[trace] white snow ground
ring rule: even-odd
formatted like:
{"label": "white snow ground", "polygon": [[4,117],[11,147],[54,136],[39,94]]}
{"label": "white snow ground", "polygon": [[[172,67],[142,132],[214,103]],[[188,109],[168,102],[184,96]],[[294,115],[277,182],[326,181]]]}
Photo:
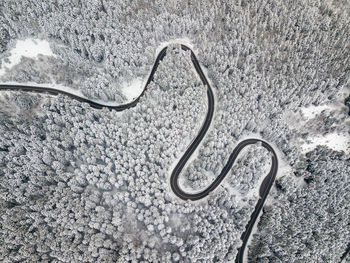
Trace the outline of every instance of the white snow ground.
{"label": "white snow ground", "polygon": [[311,119],[315,117],[323,111],[323,110],[332,109],[331,105],[321,105],[317,106],[311,105],[312,106],[304,107],[300,109],[303,116],[307,119]]}
{"label": "white snow ground", "polygon": [[[338,116],[343,116],[344,112],[343,108],[347,106],[344,105],[344,98],[349,96],[350,90],[349,88],[344,88],[339,91],[337,98],[332,102],[325,104],[316,106],[312,105],[305,107],[300,108],[300,112],[291,113],[287,113],[285,117],[289,119],[290,126],[296,128],[300,130],[305,130],[305,132],[309,132],[309,130],[304,128],[309,122],[316,118],[318,118],[324,113],[334,111]],[[317,133],[317,131],[310,132],[306,139],[300,139],[300,150],[302,153],[306,153],[314,149],[319,145],[323,145],[337,151],[343,151],[348,154],[350,153],[350,138],[349,133],[342,133],[336,132],[325,134]],[[349,121],[350,118],[345,116],[345,120]],[[345,123],[344,125],[349,125]]]}
{"label": "white snow ground", "polygon": [[38,59],[38,55],[51,56],[56,57],[52,50],[51,50],[49,42],[45,40],[35,39],[26,39],[24,40],[18,40],[15,47],[10,51],[10,55],[4,63],[2,63],[2,67],[0,69],[0,77],[4,75],[7,72],[5,71],[10,69],[21,62],[22,57],[32,58],[34,59]]}
{"label": "white snow ground", "polygon": [[144,88],[145,84],[143,80],[139,78],[138,78],[128,82],[123,82],[121,86],[122,86],[122,90],[121,90],[123,94],[127,99],[127,102],[131,102],[135,100],[136,98],[140,96]]}
{"label": "white snow ground", "polygon": [[331,133],[323,136],[316,136],[312,138],[309,138],[310,143],[306,144],[302,144],[301,146],[302,148],[302,152],[305,153],[317,147],[317,145],[325,145],[334,150],[339,151],[343,151],[346,153],[350,153],[350,137],[345,134]]}

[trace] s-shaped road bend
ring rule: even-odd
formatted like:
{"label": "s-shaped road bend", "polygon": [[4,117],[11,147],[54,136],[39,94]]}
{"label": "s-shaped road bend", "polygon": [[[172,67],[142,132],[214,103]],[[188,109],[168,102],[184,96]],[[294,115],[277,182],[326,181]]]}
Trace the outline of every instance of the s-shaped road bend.
{"label": "s-shaped road bend", "polygon": [[[204,85],[207,87],[208,109],[204,124],[202,126],[197,136],[192,142],[175,167],[171,174],[170,183],[172,190],[176,196],[184,200],[190,200],[194,201],[199,200],[207,196],[218,187],[231,168],[239,154],[246,146],[259,143],[271,153],[272,159],[272,164],[269,173],[264,179],[259,190],[259,199],[257,203],[244,232],[241,236],[242,245],[238,250],[235,262],[242,263],[246,246],[254,225],[263,207],[265,201],[274,182],[278,167],[278,161],[277,156],[273,148],[266,142],[262,140],[253,138],[241,141],[235,148],[231,154],[227,163],[214,181],[205,189],[198,193],[191,194],[184,191],[180,187],[178,178],[182,170],[189,159],[205,136],[209,128],[213,118],[214,108],[214,97],[212,89],[200,66],[200,65],[193,51],[185,45],[181,45],[181,48],[186,51],[189,50],[191,54],[191,60],[195,69]],[[106,108],[117,111],[122,111],[136,106],[140,99],[144,94],[153,78],[160,62],[165,56],[168,47],[164,47],[159,53],[157,57],[142,93],[133,101],[126,104],[115,106],[104,105],[82,97],[55,88],[30,86],[24,85],[0,84],[0,90],[18,90],[41,93],[47,93],[53,95],[63,94],[68,96],[81,102],[86,102],[92,107],[97,109]]]}

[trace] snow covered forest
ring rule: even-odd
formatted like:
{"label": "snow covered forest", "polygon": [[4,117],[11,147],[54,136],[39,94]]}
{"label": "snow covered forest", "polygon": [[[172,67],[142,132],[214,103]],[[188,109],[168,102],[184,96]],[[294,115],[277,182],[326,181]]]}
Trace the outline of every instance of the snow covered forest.
{"label": "snow covered forest", "polygon": [[[189,192],[196,192],[210,184],[222,169],[239,141],[254,136],[270,142],[279,154],[278,177],[269,195],[247,251],[247,262],[341,262],[350,262],[350,255],[344,254],[350,243],[350,66],[350,5],[348,1],[295,0],[223,1],[145,1],[67,0],[27,1],[4,0],[0,2],[0,83],[42,84],[63,87],[79,92],[88,98],[108,102],[123,103],[142,90],[159,50],[169,44],[167,54],[159,66],[152,82],[136,107],[119,113],[105,109],[99,110],[61,95],[53,96],[24,92],[0,91],[0,262],[233,262],[241,243],[241,236],[257,201],[261,182],[270,169],[271,159],[268,151],[259,145],[251,145],[241,154],[223,183],[209,196],[201,201],[185,202],[177,198],[170,189],[169,180],[172,169],[201,127],[208,109],[206,90],[193,68],[189,51],[180,50],[178,43],[186,43],[194,50],[215,91],[215,110],[213,122],[203,142],[181,175],[181,186]],[[49,43],[49,51],[30,56],[23,54],[15,64],[12,60],[19,41],[29,40],[35,43]]]}

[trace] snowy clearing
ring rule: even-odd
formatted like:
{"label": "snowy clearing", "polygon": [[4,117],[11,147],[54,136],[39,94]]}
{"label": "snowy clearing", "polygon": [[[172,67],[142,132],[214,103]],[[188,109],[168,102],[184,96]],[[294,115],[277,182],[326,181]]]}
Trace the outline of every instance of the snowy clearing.
{"label": "snowy clearing", "polygon": [[142,92],[144,88],[143,80],[139,78],[138,78],[128,82],[123,82],[122,84],[122,88],[121,90],[123,94],[127,99],[127,102],[131,102],[141,95]]}
{"label": "snowy clearing", "polygon": [[27,39],[23,40],[19,40],[16,42],[16,46],[10,52],[11,55],[8,58],[9,62],[5,62],[0,69],[0,76],[4,75],[6,71],[6,69],[10,69],[14,66],[20,63],[22,57],[37,59],[38,55],[51,56],[56,57],[52,51],[49,42],[45,40],[35,39]]}
{"label": "snowy clearing", "polygon": [[308,107],[304,107],[300,109],[302,114],[305,118],[310,119],[314,118],[324,110],[328,109],[332,109],[333,107],[329,105],[322,105],[316,106],[312,105]]}
{"label": "snowy clearing", "polygon": [[344,134],[331,133],[324,136],[317,136],[311,139],[310,138],[310,143],[308,143],[302,144],[302,152],[305,153],[312,150],[318,146],[319,145],[325,145],[334,150],[339,151],[343,151],[347,153],[349,153],[350,147],[350,137]]}

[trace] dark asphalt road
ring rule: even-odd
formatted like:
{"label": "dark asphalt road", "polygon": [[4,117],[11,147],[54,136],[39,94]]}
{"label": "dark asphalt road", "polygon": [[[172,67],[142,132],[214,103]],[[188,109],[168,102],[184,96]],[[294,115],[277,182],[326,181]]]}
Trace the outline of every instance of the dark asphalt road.
{"label": "dark asphalt road", "polygon": [[[178,177],[185,165],[204,137],[210,126],[213,117],[214,107],[214,98],[212,89],[202,70],[198,61],[192,50],[185,45],[181,45],[183,50],[189,50],[191,53],[191,60],[203,84],[207,86],[208,110],[205,121],[198,134],[179,161],[171,174],[170,184],[173,191],[176,196],[184,200],[199,200],[205,197],[218,187],[229,171],[239,154],[246,146],[259,143],[269,151],[272,155],[272,165],[269,173],[265,178],[259,189],[259,193],[260,197],[248,223],[244,232],[241,237],[243,243],[239,250],[236,258],[236,262],[243,263],[243,255],[250,235],[254,225],[263,206],[267,196],[274,182],[278,167],[278,162],[276,154],[273,148],[267,143],[259,139],[248,139],[240,142],[235,148],[229,158],[229,160],[215,180],[205,189],[198,193],[192,194],[184,192],[179,185]],[[157,57],[147,82],[140,96],[130,103],[116,106],[110,106],[101,104],[82,97],[77,96],[61,90],[47,87],[40,87],[21,85],[0,85],[0,90],[20,90],[32,92],[46,93],[54,95],[63,94],[79,101],[87,103],[92,107],[97,109],[106,108],[117,111],[122,111],[130,108],[136,106],[140,99],[144,94],[149,84],[152,80],[160,62],[166,54],[167,46],[160,51]]]}
{"label": "dark asphalt road", "polygon": [[343,254],[340,259],[340,262],[342,262],[347,256],[350,252],[350,244],[349,242],[346,250]]}

